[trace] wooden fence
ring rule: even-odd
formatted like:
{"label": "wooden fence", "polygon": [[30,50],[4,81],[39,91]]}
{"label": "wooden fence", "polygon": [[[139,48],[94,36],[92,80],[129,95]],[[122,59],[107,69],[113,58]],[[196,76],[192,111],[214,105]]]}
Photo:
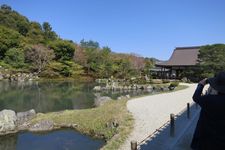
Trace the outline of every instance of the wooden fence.
{"label": "wooden fence", "polygon": [[[187,103],[187,107],[181,111],[176,115],[171,113],[170,116],[170,120],[165,123],[159,128],[143,140],[142,141],[138,143],[137,141],[131,141],[131,150],[137,150],[140,145],[148,139],[152,139],[150,138],[153,137],[156,133],[160,132],[162,128],[163,128],[169,124],[170,124],[170,137],[175,137],[176,135],[176,118],[182,114],[186,111],[186,115],[189,120],[191,118],[191,114],[190,107],[191,107],[190,103]],[[198,108],[198,104],[194,103],[196,104],[191,104],[196,106],[195,107],[197,110]]]}

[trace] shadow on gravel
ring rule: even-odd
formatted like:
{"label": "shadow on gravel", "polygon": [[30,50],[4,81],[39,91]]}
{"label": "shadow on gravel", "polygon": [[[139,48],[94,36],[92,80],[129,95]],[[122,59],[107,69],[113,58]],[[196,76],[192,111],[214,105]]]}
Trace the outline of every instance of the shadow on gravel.
{"label": "shadow on gravel", "polygon": [[[200,110],[200,109],[199,105],[197,108],[195,104],[191,106],[190,107],[190,117],[188,120],[187,113],[187,109],[183,110],[180,114],[176,115],[175,120],[175,130],[174,135],[172,138],[170,135],[170,122],[168,121],[164,126],[157,130],[157,132],[147,140],[145,142],[141,143],[140,149],[143,150],[191,150],[190,147],[191,140],[193,135],[198,118]],[[170,114],[168,114],[168,119],[170,116]]]}

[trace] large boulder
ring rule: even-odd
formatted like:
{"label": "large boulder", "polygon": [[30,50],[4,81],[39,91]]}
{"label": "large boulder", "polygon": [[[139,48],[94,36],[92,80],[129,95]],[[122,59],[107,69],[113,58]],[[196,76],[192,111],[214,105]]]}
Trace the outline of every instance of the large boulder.
{"label": "large boulder", "polygon": [[7,109],[3,110],[0,113],[0,133],[5,133],[15,130],[16,126],[15,124],[16,120],[16,114],[15,112],[11,110],[5,110]]}
{"label": "large boulder", "polygon": [[54,129],[54,122],[51,120],[43,120],[31,126],[30,127],[28,130],[33,132],[46,131],[50,131]]}
{"label": "large boulder", "polygon": [[24,112],[18,112],[17,115],[17,124],[20,125],[24,124],[24,123],[33,118],[36,117],[36,113],[34,109],[31,109],[31,110]]}
{"label": "large boulder", "polygon": [[95,91],[101,91],[101,86],[96,86],[92,89]]}

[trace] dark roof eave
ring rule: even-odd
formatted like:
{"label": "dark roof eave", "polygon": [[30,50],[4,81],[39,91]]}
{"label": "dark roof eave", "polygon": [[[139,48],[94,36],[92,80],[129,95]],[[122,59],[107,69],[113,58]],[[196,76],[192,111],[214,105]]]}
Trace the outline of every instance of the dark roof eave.
{"label": "dark roof eave", "polygon": [[156,64],[156,66],[161,67],[190,67],[197,66],[197,64],[193,65],[172,65],[160,64]]}

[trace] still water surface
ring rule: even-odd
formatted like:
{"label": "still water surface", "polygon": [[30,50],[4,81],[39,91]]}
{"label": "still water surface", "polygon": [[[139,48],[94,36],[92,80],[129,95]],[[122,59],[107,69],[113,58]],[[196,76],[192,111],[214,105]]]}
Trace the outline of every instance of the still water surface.
{"label": "still water surface", "polygon": [[4,136],[0,136],[0,150],[97,150],[101,148],[105,143],[103,140],[94,139],[88,136],[83,135],[73,130],[61,130],[45,133],[47,134],[41,133],[43,134],[36,134],[28,132],[26,132],[10,135]]}
{"label": "still water surface", "polygon": [[68,109],[83,109],[90,108],[94,107],[94,100],[97,94],[101,96],[109,96],[114,99],[117,99],[118,96],[129,94],[130,96],[134,96],[139,95],[146,94],[149,92],[140,90],[138,91],[131,91],[123,92],[125,91],[120,92],[116,91],[105,91],[100,93],[96,93],[92,90],[96,83],[80,83],[73,81],[38,81],[18,82],[14,82],[0,81],[0,110],[7,109],[11,109],[17,112],[26,111],[34,108],[36,112],[50,112],[63,110]]}
{"label": "still water surface", "polygon": [[80,109],[89,108],[93,107],[94,101],[94,95],[92,91],[94,84],[92,83],[80,83],[69,81],[43,81],[37,82],[39,81],[19,82],[12,82],[2,81],[0,84],[0,110],[5,109],[11,109],[17,111],[17,112],[22,111],[26,111],[30,109],[35,109],[36,112],[47,112],[58,111],[68,109]]}

